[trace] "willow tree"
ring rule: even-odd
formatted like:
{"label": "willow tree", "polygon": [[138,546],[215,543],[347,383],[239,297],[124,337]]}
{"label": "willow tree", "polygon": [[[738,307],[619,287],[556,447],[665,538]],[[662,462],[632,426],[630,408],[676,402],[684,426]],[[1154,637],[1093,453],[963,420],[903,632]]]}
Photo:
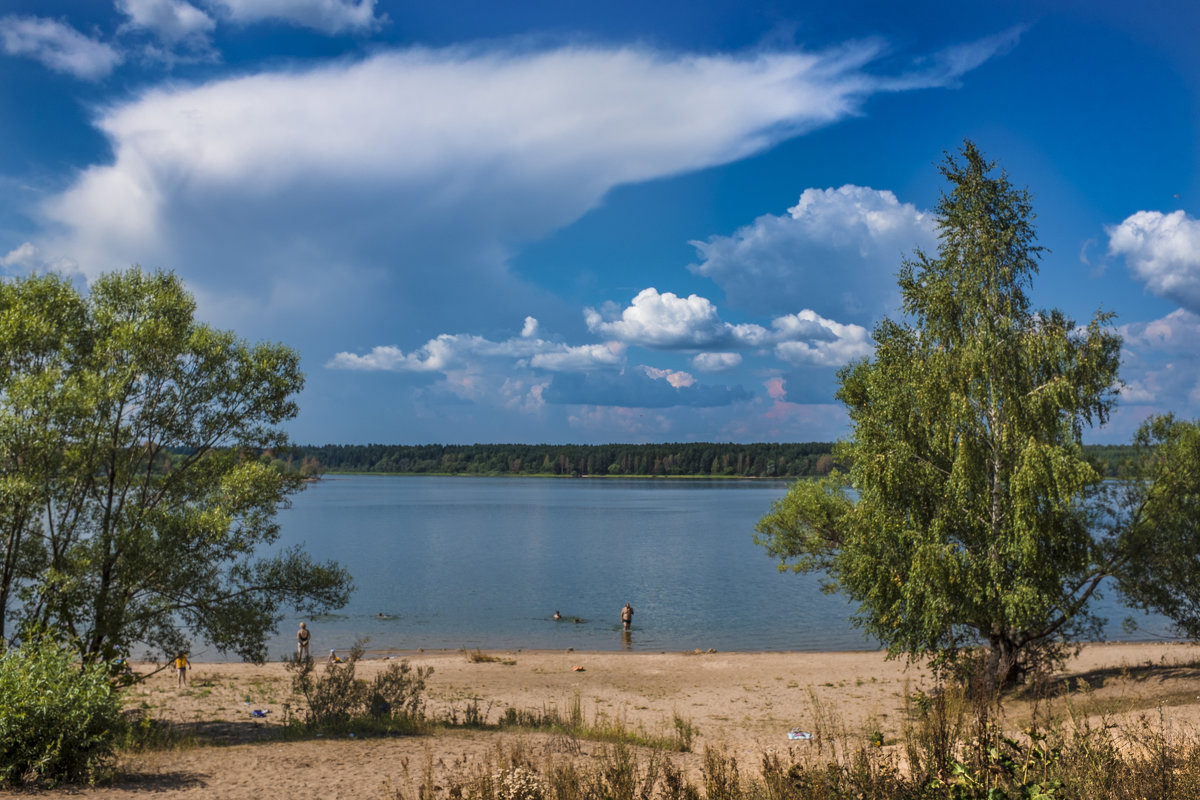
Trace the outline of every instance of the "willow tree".
{"label": "willow tree", "polygon": [[87,659],[105,658],[136,643],[170,652],[184,648],[193,636],[253,661],[265,658],[265,640],[289,606],[312,612],[345,604],[351,578],[336,563],[314,563],[303,551],[274,549],[279,533],[274,514],[301,485],[298,478],[280,473],[258,460],[260,452],[288,444],[281,425],[297,413],[294,397],[303,384],[297,353],[281,344],[247,342],[194,320],[195,303],[174,274],[133,269],[100,277],[85,296],[60,277],[36,276],[0,284],[0,530],[4,535],[0,613],[11,632],[20,625],[50,626],[71,636]]}
{"label": "willow tree", "polygon": [[1024,670],[1062,656],[1064,644],[1098,627],[1087,606],[1106,574],[1106,546],[1093,535],[1085,495],[1100,479],[1081,451],[1081,431],[1106,419],[1114,401],[1120,341],[1101,312],[1082,330],[1058,310],[1034,310],[1027,295],[1043,249],[1037,246],[1030,199],[968,141],[957,156],[948,153],[939,169],[949,185],[936,207],[940,243],[935,257],[918,250],[898,271],[903,318],[882,320],[874,329],[875,355],[841,369],[838,397],[848,411],[852,432],[836,447],[836,459],[850,470],[819,482],[800,482],[758,523],[758,539],[785,569],[824,572],[829,590],[841,590],[859,605],[853,621],[897,654],[956,662],[967,647],[986,645],[989,675],[1000,684],[1010,683]]}

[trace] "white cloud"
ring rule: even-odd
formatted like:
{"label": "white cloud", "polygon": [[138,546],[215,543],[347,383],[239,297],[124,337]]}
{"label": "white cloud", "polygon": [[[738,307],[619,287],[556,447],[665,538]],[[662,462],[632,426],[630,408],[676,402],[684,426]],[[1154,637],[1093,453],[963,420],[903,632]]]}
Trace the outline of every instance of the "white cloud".
{"label": "white cloud", "polygon": [[52,19],[37,17],[7,16],[0,19],[0,45],[6,54],[33,58],[52,70],[86,80],[98,80],[109,75],[115,66],[122,61],[122,55],[109,45],[83,35],[70,26]]}
{"label": "white cloud", "polygon": [[1107,228],[1110,254],[1123,256],[1133,276],[1144,282],[1153,293],[1171,300],[1195,312],[1200,312],[1200,221],[1188,217],[1181,209],[1169,214],[1153,211],[1140,211],[1130,216],[1118,225]]}
{"label": "white cloud", "polygon": [[1156,400],[1155,392],[1147,385],[1145,381],[1137,380],[1126,382],[1123,386],[1119,387],[1118,393],[1122,402],[1133,404],[1147,404],[1152,403]]}
{"label": "white cloud", "polygon": [[207,41],[207,37],[216,28],[216,22],[202,10],[183,0],[116,0],[116,8],[130,19],[129,26],[147,30],[166,43],[174,44],[190,40],[200,43]]}
{"label": "white cloud", "polygon": [[750,396],[741,386],[701,385],[689,372],[643,365],[625,370],[625,347],[618,343],[573,346],[519,337],[496,343],[480,336],[446,334],[436,337],[410,353],[393,346],[376,347],[366,354],[339,353],[324,366],[334,369],[440,374],[440,379],[425,390],[450,402],[468,402],[538,415],[547,404],[562,405],[620,406],[642,408],[714,408],[747,401]]}
{"label": "white cloud", "polygon": [[853,360],[868,357],[874,351],[867,328],[853,324],[842,324],[822,317],[811,310],[806,309],[798,313],[775,319],[772,324],[778,341],[775,347],[775,354],[780,359],[796,365],[840,366]]}
{"label": "white cloud", "polygon": [[895,306],[895,274],[903,258],[918,248],[934,250],[938,241],[933,216],[897,199],[892,192],[851,185],[833,189],[806,189],[786,216],[765,215],[729,236],[714,236],[705,241],[693,241],[701,260],[689,267],[694,273],[713,279],[724,291],[731,305],[757,311],[778,311],[812,304],[815,298],[836,297],[834,312],[871,320]]}
{"label": "white cloud", "polygon": [[[684,299],[670,292],[660,293],[651,286],[634,297],[630,306],[621,311],[618,319],[606,320],[605,315],[591,308],[585,309],[585,320],[591,332],[633,344],[660,349],[691,349],[734,345],[737,337],[735,326],[720,321],[716,307],[708,300],[693,294]],[[758,331],[766,332],[756,326]]]}
{"label": "white cloud", "polygon": [[54,272],[66,275],[81,275],[77,263],[70,258],[62,257],[51,259],[47,259],[38,247],[29,242],[25,242],[0,258],[0,268],[21,274],[41,272]]}
{"label": "white cloud", "polygon": [[591,344],[579,346],[551,345],[551,349],[533,355],[529,361],[530,366],[553,371],[583,372],[599,368],[618,367],[623,364],[624,348],[605,344]]}
{"label": "white cloud", "polygon": [[1128,323],[1119,327],[1123,342],[1121,357],[1121,377],[1125,384],[1120,390],[1121,404],[1148,407],[1150,413],[1170,411],[1188,416],[1195,415],[1200,409],[1200,397],[1197,393],[1197,374],[1200,369],[1200,351],[1195,344],[1200,338],[1200,316],[1185,309],[1177,309],[1164,317],[1147,322]]}
{"label": "white cloud", "polygon": [[30,271],[34,270],[42,262],[37,248],[29,242],[25,242],[0,258],[0,267],[9,268],[15,268]]}
{"label": "white cloud", "polygon": [[708,353],[698,353],[692,360],[693,368],[703,372],[720,372],[733,369],[740,365],[743,359],[741,354],[732,352]]}
{"label": "white cloud", "polygon": [[1150,322],[1129,323],[1120,326],[1118,330],[1126,348],[1153,349],[1162,352],[1199,356],[1197,345],[1200,340],[1200,315],[1184,309],[1177,309],[1164,317]]}
{"label": "white cloud", "polygon": [[898,90],[912,88],[916,85],[955,85],[960,76],[978,67],[994,56],[1003,54],[1014,48],[1025,29],[1024,25],[1015,27],[970,43],[949,46],[925,59],[925,68],[911,75],[900,76],[890,83],[891,88]]}
{"label": "white cloud", "polygon": [[690,374],[686,372],[667,369],[663,369],[642,365],[642,369],[650,378],[664,380],[672,386],[678,389],[691,386],[696,384],[696,379]]}
{"label": "white cloud", "polygon": [[208,5],[216,9],[233,22],[247,24],[271,20],[314,29],[332,35],[348,32],[359,32],[372,30],[385,22],[387,17],[375,17],[376,0],[207,0]]}
{"label": "white cloud", "polygon": [[[756,324],[731,324],[722,321],[715,306],[707,299],[694,294],[684,299],[670,292],[660,293],[652,287],[639,292],[626,309],[606,308],[604,313],[589,308],[585,310],[585,319],[591,332],[633,345],[665,350],[684,350],[714,348],[741,350],[773,346],[776,357],[794,365],[837,366],[871,354],[872,350],[868,329],[854,324],[843,324],[823,317],[810,309],[773,319],[770,330]],[[731,364],[709,355],[697,365]]]}
{"label": "white cloud", "polygon": [[[477,335],[457,334],[443,334],[408,353],[395,346],[377,346],[364,355],[345,352],[338,353],[325,365],[330,368],[369,371],[426,372],[447,372],[482,368],[482,361],[502,360],[520,368],[529,367],[551,371],[567,371],[580,372],[594,369],[619,367],[623,364],[624,348],[617,344],[594,344],[575,346],[522,336],[497,343]],[[526,329],[532,318],[526,317]]]}
{"label": "white cloud", "polygon": [[213,266],[235,260],[274,267],[272,254],[303,229],[307,256],[313,263],[347,254],[360,263],[452,262],[497,266],[514,245],[566,225],[594,206],[612,187],[724,163],[761,151],[779,140],[850,115],[877,85],[861,68],[876,54],[871,46],[857,45],[829,54],[765,53],[753,57],[669,55],[643,48],[564,47],[541,51],[490,49],[408,49],[302,71],[268,72],[189,88],[162,87],[103,111],[96,124],[110,140],[115,160],[83,170],[75,183],[44,206],[47,217],[63,234],[57,244],[95,272],[136,261],[196,263],[195,275],[228,286],[231,275],[212,274]]}

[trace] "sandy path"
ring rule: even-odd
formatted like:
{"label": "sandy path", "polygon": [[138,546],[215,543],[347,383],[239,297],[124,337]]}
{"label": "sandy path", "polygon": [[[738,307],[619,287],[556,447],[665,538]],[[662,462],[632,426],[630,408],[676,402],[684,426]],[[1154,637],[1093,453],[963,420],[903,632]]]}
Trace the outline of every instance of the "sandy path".
{"label": "sandy path", "polygon": [[[676,715],[696,728],[695,753],[678,756],[678,764],[697,776],[705,745],[723,746],[752,772],[765,752],[810,749],[814,744],[789,742],[785,733],[794,726],[824,734],[843,733],[855,740],[879,729],[890,741],[901,733],[905,694],[930,684],[924,671],[874,652],[657,654],[620,652],[495,652],[500,661],[473,664],[459,651],[404,653],[411,663],[435,668],[428,685],[428,711],[437,717],[456,711],[461,718],[470,703],[495,723],[507,708],[566,711],[577,701],[587,722],[619,721],[627,729],[667,735]],[[344,738],[282,743],[275,738],[290,696],[289,677],[281,665],[199,664],[192,671],[190,688],[178,691],[168,670],[156,674],[136,689],[128,704],[175,723],[185,736],[202,743],[126,758],[124,777],[112,786],[64,792],[96,798],[192,797],[216,800],[318,792],[325,798],[417,797],[417,787],[426,777],[441,788],[437,795],[496,763],[498,750],[516,747],[532,758],[594,757],[605,748],[601,743],[535,734],[451,730],[420,737],[364,740]],[[1089,685],[1088,699],[1132,718],[1163,702],[1170,723],[1185,731],[1196,730],[1200,717],[1200,660],[1200,647],[1174,644],[1089,645],[1071,665],[1072,686]],[[388,662],[370,659],[359,664],[359,675],[368,678]],[[264,721],[249,716],[253,708],[271,712]]]}

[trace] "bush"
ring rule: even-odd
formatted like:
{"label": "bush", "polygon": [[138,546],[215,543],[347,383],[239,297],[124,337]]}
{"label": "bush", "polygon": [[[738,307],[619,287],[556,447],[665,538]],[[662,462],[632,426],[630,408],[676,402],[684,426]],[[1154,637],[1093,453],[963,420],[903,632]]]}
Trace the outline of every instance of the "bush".
{"label": "bush", "polygon": [[111,765],[120,718],[120,693],[111,683],[104,663],[80,664],[73,650],[45,634],[0,652],[0,787],[27,784],[53,785],[60,782],[95,782]]}
{"label": "bush", "polygon": [[292,674],[292,692],[303,697],[308,709],[304,724],[308,729],[337,732],[355,729],[365,732],[393,733],[415,731],[424,719],[424,697],[425,681],[433,671],[432,667],[413,667],[405,660],[389,664],[370,682],[356,677],[356,668],[363,652],[363,642],[356,642],[344,663],[327,664],[322,674],[316,674],[314,661],[310,658],[302,660],[294,657],[285,660],[285,666]]}

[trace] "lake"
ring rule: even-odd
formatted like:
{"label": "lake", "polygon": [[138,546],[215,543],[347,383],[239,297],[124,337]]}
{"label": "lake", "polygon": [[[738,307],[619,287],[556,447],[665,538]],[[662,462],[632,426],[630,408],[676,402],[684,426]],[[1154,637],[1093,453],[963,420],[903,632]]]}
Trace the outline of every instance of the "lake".
{"label": "lake", "polygon": [[[330,476],[306,488],[279,517],[282,545],[301,544],[318,560],[335,559],[352,571],[357,589],[344,610],[310,620],[315,656],[330,648],[347,649],[357,638],[370,637],[369,649],[546,649],[672,651],[688,650],[779,651],[874,649],[877,645],[848,624],[851,606],[839,596],[822,594],[817,577],[782,573],[753,539],[753,526],[790,484],[782,481],[746,481],[365,476]],[[1130,636],[1119,624],[1130,613],[1107,600],[1099,609],[1112,619],[1104,634],[1110,639],[1153,638],[1166,633],[1166,621],[1141,617],[1141,630]],[[297,618],[286,618],[270,647],[271,659],[293,652]],[[627,601],[636,609],[629,637],[620,632],[619,611]]]}

